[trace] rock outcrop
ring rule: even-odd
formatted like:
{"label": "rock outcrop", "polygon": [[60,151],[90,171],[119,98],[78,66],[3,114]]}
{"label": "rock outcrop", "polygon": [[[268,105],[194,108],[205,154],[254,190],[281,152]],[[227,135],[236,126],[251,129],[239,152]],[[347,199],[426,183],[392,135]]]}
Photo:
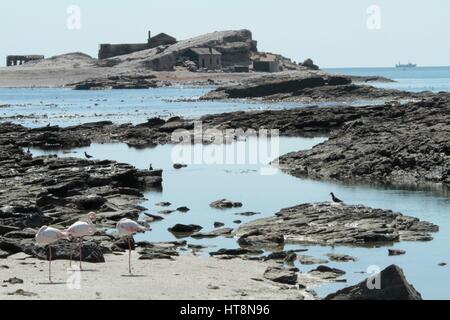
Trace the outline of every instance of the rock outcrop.
{"label": "rock outcrop", "polygon": [[[55,156],[34,157],[29,153],[24,151],[21,146],[38,146],[42,148],[66,148],[89,144],[90,140],[80,135],[72,134],[57,127],[30,129],[10,124],[0,124],[0,184],[2,188],[0,192],[0,250],[10,255],[22,251],[42,259],[45,253],[42,248],[35,247],[33,238],[39,228],[44,225],[55,225],[61,228],[67,227],[84,216],[90,210],[96,210],[101,225],[114,227],[117,221],[124,217],[135,218],[145,209],[137,204],[144,199],[142,191],[149,187],[161,187],[161,171],[139,170],[130,165],[108,160],[88,160],[76,158],[59,158]],[[101,262],[103,252],[109,250],[103,245],[100,250],[95,249],[98,245],[111,240],[109,237],[97,236],[92,239],[95,243],[86,249],[86,261]],[[66,244],[59,244],[55,249],[55,259],[67,257],[68,248]]]}
{"label": "rock outcrop", "polygon": [[324,300],[422,300],[420,293],[416,291],[412,285],[408,283],[402,269],[395,265],[391,265],[385,269],[378,275],[380,283],[379,289],[377,287],[374,278],[366,280],[356,285],[345,288],[327,296]]}
{"label": "rock outcrop", "polygon": [[446,93],[429,99],[403,105],[389,105],[372,109],[370,113],[346,123],[340,128],[331,133],[329,140],[307,151],[294,152],[283,156],[279,159],[280,166],[295,176],[344,181],[362,181],[401,185],[414,185],[430,183],[450,185],[450,150],[447,138],[450,132],[450,99]]}
{"label": "rock outcrop", "polygon": [[432,239],[430,233],[438,231],[438,227],[434,224],[387,210],[375,209],[360,205],[347,205],[328,203],[314,203],[310,204],[304,204],[282,210],[273,217],[256,220],[244,224],[233,233],[239,237],[239,244],[244,247],[251,246],[260,246],[264,247],[270,244],[274,245],[282,243],[308,243],[328,245],[337,244],[356,246],[366,246],[387,244],[403,240],[427,241]]}
{"label": "rock outcrop", "polygon": [[[311,103],[329,101],[381,100],[384,101],[405,99],[410,100],[433,96],[431,92],[415,93],[389,89],[378,88],[364,84],[353,84],[351,76],[334,75],[319,71],[306,69],[301,71],[292,71],[280,72],[275,74],[255,76],[243,80],[238,84],[218,87],[201,97],[202,100],[233,99],[252,99],[272,101]],[[358,80],[360,83],[364,77]]]}

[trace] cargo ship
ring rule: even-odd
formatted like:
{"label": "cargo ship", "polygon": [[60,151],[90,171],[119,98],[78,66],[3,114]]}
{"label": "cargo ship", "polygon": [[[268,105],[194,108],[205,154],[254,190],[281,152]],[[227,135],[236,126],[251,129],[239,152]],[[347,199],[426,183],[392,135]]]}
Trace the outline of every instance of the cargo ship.
{"label": "cargo ship", "polygon": [[417,67],[417,65],[410,62],[409,62],[406,64],[402,64],[399,62],[396,66],[396,68],[413,68]]}

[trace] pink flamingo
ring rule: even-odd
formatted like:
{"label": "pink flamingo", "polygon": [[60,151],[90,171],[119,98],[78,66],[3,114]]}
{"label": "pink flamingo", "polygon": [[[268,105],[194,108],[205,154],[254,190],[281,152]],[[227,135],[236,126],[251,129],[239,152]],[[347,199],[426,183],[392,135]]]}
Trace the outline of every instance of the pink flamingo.
{"label": "pink flamingo", "polygon": [[37,233],[35,237],[36,242],[40,245],[44,246],[48,245],[48,249],[49,253],[48,252],[49,270],[49,282],[52,283],[51,274],[51,268],[52,256],[51,245],[56,242],[62,239],[67,239],[68,235],[66,231],[61,231],[55,228],[50,227],[46,226],[42,226]]}
{"label": "pink flamingo", "polygon": [[[68,236],[69,234],[70,239],[74,240],[75,239],[79,239],[80,243],[80,270],[82,270],[82,256],[83,238],[87,236],[91,236],[95,234],[96,230],[96,227],[94,223],[96,220],[96,215],[93,211],[87,214],[87,222],[81,221],[76,222],[70,226],[67,230]],[[73,248],[72,243],[71,241],[70,250],[70,268],[72,264],[72,260]]]}
{"label": "pink flamingo", "polygon": [[132,220],[126,218],[122,218],[117,224],[117,229],[119,233],[119,235],[126,235],[127,237],[129,249],[129,271],[130,275],[132,273],[131,268],[131,236],[137,233],[144,233],[151,230],[150,228],[148,229],[140,225],[136,222]]}

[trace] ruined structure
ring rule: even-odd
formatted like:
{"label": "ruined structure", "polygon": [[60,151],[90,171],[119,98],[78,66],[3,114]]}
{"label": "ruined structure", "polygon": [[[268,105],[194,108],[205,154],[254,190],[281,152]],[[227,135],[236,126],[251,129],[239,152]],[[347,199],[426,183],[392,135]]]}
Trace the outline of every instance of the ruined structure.
{"label": "ruined structure", "polygon": [[222,68],[222,53],[213,48],[191,48],[184,54],[197,64],[197,67],[200,69],[217,70]]}
{"label": "ruined structure", "polygon": [[10,66],[21,65],[30,61],[44,60],[42,59],[46,58],[42,55],[8,55],[6,61],[6,66]]}
{"label": "ruined structure", "polygon": [[279,72],[280,70],[280,60],[278,55],[267,53],[262,53],[258,58],[254,59],[253,64],[253,70],[259,72]]}
{"label": "ruined structure", "polygon": [[99,59],[105,59],[122,55],[124,55],[139,51],[145,50],[157,47],[163,45],[169,45],[173,44],[177,42],[176,38],[173,37],[164,33],[161,33],[151,38],[151,30],[148,34],[148,39],[147,43],[123,44],[100,44],[100,48],[98,56]]}

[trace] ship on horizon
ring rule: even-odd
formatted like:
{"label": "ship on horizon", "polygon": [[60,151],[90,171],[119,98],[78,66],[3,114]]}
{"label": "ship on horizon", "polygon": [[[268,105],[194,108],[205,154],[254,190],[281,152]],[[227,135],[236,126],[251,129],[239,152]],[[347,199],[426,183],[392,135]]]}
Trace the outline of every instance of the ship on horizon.
{"label": "ship on horizon", "polygon": [[406,64],[402,64],[400,61],[397,65],[396,63],[396,68],[413,68],[417,67],[417,64],[412,64],[414,63],[409,62]]}

